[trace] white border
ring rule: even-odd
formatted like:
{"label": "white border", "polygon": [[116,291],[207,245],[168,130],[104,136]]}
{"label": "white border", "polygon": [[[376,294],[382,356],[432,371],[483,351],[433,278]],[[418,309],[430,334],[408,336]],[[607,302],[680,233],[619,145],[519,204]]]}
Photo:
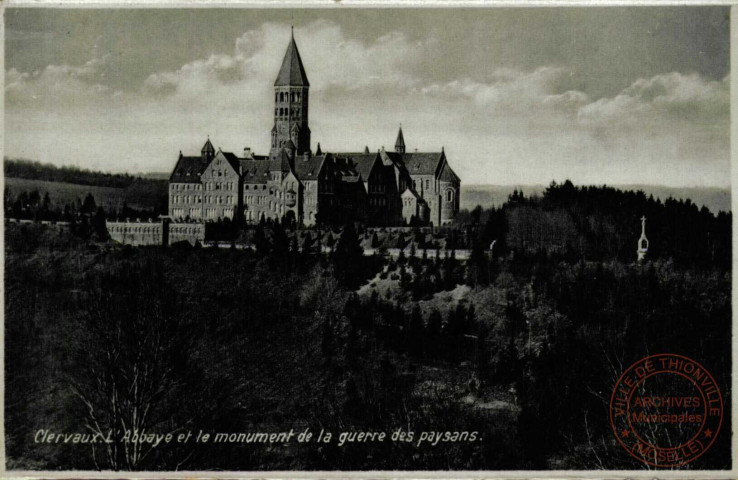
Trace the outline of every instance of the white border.
{"label": "white border", "polygon": [[[732,457],[733,465],[731,470],[615,470],[451,471],[222,471],[139,472],[113,471],[5,471],[4,406],[4,312],[3,308],[0,332],[0,370],[3,374],[0,384],[0,461],[0,478],[107,479],[181,478],[216,479],[305,479],[372,478],[433,479],[445,478],[464,479],[500,478],[525,479],[569,478],[574,479],[709,479],[738,479],[736,443],[733,433],[738,430],[738,403],[736,387],[738,375],[738,342],[734,333],[732,337],[731,435],[733,439]],[[498,7],[584,7],[649,6],[731,6],[730,33],[731,52],[731,207],[733,212],[738,212],[738,195],[733,195],[733,186],[738,185],[738,169],[733,167],[738,149],[738,122],[732,122],[738,112],[738,78],[738,0],[446,0],[206,0],[86,0],[0,0],[0,71],[4,72],[5,9],[9,7],[36,8],[317,8],[471,8]],[[736,253],[738,226],[733,218],[732,234],[733,238],[733,276],[738,270],[738,257]],[[732,334],[737,326],[738,291],[733,283],[732,300],[733,311]],[[0,118],[0,152],[4,152],[4,113]],[[0,238],[0,255],[3,259],[0,269],[4,280],[4,233]],[[4,281],[0,286],[0,301],[4,305]],[[0,98],[0,112],[4,112],[4,94]],[[0,175],[0,187],[4,187],[4,176]],[[4,213],[0,208],[0,220],[4,221]],[[4,87],[4,74],[0,83]]]}

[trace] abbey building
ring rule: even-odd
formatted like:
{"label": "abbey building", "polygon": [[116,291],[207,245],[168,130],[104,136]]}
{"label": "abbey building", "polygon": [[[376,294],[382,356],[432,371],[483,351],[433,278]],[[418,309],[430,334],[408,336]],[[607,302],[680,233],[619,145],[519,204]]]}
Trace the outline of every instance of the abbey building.
{"label": "abbey building", "polygon": [[401,127],[393,151],[380,150],[372,152],[367,148],[356,153],[323,152],[318,142],[315,152],[311,151],[311,134],[309,126],[309,82],[293,36],[288,47],[274,86],[274,118],[269,155],[256,155],[247,147],[240,155],[215,149],[208,138],[198,156],[180,156],[169,180],[169,214],[173,219],[200,222],[218,221],[227,218],[253,224],[264,218],[293,220],[308,226],[318,223],[339,224],[349,220],[360,220],[369,225],[404,225],[412,223],[438,226],[452,223],[459,209],[460,193],[460,180],[449,165],[444,151],[427,153],[407,152]]}

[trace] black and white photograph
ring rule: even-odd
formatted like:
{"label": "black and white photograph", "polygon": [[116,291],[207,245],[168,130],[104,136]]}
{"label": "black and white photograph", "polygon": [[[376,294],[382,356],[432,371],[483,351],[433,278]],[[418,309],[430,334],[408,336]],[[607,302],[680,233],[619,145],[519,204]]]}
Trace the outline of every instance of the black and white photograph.
{"label": "black and white photograph", "polygon": [[3,477],[163,474],[192,477],[230,472],[244,476],[372,473],[372,479],[412,472],[472,476],[517,472],[602,476],[617,470],[663,478],[687,471],[733,477],[732,384],[731,8],[725,5],[504,7],[491,5],[431,7],[347,6],[338,1],[323,5],[115,6],[5,5],[3,12],[4,70]]}

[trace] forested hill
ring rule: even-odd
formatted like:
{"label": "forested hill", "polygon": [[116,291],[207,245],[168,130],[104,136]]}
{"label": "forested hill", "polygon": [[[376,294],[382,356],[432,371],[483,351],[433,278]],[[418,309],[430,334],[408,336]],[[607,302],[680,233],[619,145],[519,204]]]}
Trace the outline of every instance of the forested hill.
{"label": "forested hill", "polygon": [[[713,212],[726,211],[731,211],[731,188],[711,187],[673,187],[661,185],[633,184],[610,185],[624,191],[632,190],[637,191],[641,190],[648,196],[652,195],[664,201],[668,198],[690,200],[699,207],[706,206]],[[471,209],[478,205],[487,208],[494,206],[498,207],[503,204],[514,190],[522,191],[529,196],[540,196],[548,186],[539,184],[513,185],[486,185],[462,184],[461,201],[461,208]]]}
{"label": "forested hill", "polygon": [[484,211],[480,208],[471,211],[470,223],[480,222],[483,226],[479,239],[483,247],[496,239],[498,247],[521,253],[559,255],[572,259],[633,261],[641,231],[641,217],[646,216],[646,235],[650,242],[648,254],[650,259],[663,258],[686,264],[716,265],[729,270],[731,257],[731,212],[720,212],[715,214],[705,207],[700,208],[689,200],[655,199],[641,191],[624,191],[609,187],[575,186],[567,180],[564,184],[553,183],[538,197],[527,197],[516,190],[501,208]]}
{"label": "forested hill", "polygon": [[127,188],[137,181],[166,182],[161,179],[149,179],[145,176],[134,176],[127,174],[115,174],[88,170],[73,166],[58,167],[52,164],[45,164],[29,160],[4,158],[4,177],[67,183],[100,187]]}

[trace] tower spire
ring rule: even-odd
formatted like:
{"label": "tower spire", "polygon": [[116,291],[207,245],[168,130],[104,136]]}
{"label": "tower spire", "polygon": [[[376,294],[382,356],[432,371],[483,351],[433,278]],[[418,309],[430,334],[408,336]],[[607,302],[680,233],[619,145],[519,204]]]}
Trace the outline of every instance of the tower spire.
{"label": "tower spire", "polygon": [[308,105],[309,83],[294,37],[294,27],[291,27],[291,37],[286,50],[280,70],[274,84],[275,105],[274,112],[274,126],[271,133],[272,145],[270,156],[276,157],[282,149],[287,146],[289,140],[294,145],[296,154],[301,155],[310,150],[310,130],[308,124]]}
{"label": "tower spire", "polygon": [[405,152],[405,143],[403,134],[401,124],[400,125],[397,138],[395,145],[395,150],[397,153],[404,154]]}
{"label": "tower spire", "polygon": [[207,140],[201,150],[201,156],[203,161],[208,161],[213,158],[215,154],[215,150],[208,136]]}
{"label": "tower spire", "polygon": [[309,82],[294,38],[294,28],[291,34],[291,40],[285,53],[279,73],[274,85],[277,86],[309,86]]}

